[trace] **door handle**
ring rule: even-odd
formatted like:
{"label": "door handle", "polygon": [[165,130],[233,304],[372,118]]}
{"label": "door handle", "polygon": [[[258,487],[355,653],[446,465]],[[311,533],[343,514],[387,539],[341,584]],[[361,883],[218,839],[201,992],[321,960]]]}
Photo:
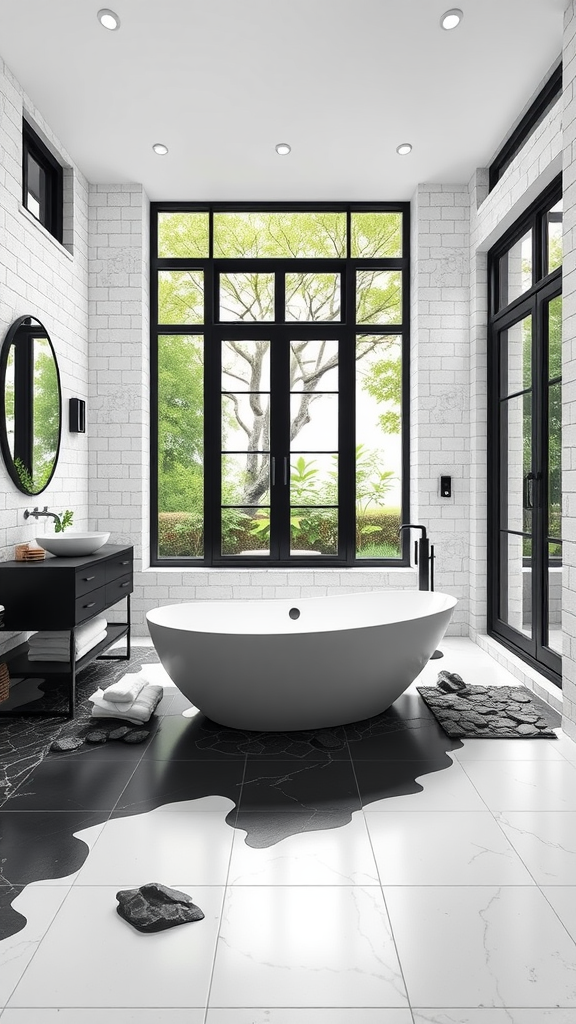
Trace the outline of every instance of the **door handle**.
{"label": "door handle", "polygon": [[529,471],[524,480],[524,510],[534,510],[534,483],[536,479],[536,475]]}

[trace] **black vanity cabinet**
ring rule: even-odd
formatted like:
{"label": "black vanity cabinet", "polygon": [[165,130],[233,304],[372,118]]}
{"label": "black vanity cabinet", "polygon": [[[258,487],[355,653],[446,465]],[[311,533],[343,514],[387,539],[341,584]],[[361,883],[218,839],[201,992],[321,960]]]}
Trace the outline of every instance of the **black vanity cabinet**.
{"label": "black vanity cabinet", "polygon": [[[12,561],[0,563],[0,603],[5,606],[4,631],[71,630],[70,660],[66,663],[29,661],[28,644],[24,643],[1,656],[8,665],[11,676],[66,676],[69,683],[69,699],[68,716],[73,717],[75,709],[75,684],[77,672],[96,658],[105,656],[103,652],[122,637],[126,637],[126,654],[106,656],[126,660],[130,658],[130,596],[133,590],[133,547],[106,545],[93,555],[81,557],[49,557],[39,562],[20,562]],[[126,621],[108,625],[106,638],[77,661],[73,656],[76,628],[122,600],[127,599]],[[34,713],[23,709],[23,714]]]}

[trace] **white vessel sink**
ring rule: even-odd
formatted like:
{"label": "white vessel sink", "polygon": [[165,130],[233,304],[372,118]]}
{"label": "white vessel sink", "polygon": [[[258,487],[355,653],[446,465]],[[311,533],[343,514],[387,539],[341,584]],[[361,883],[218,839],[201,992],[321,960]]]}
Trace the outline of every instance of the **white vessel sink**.
{"label": "white vessel sink", "polygon": [[89,555],[94,553],[108,541],[110,533],[84,532],[68,531],[62,534],[44,535],[35,538],[38,545],[53,555],[64,557],[73,557]]}

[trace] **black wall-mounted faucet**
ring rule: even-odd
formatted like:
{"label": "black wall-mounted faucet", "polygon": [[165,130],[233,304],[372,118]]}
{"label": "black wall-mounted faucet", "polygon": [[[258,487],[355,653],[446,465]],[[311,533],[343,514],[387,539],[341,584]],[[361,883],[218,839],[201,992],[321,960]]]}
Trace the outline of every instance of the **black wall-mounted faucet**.
{"label": "black wall-mounted faucet", "polygon": [[60,517],[56,514],[48,511],[47,505],[43,510],[39,510],[37,506],[31,511],[26,509],[24,513],[24,519],[27,519],[32,516],[37,519],[40,517],[52,517],[58,524],[60,521]]}
{"label": "black wall-mounted faucet", "polygon": [[418,567],[418,589],[422,591],[427,591],[434,590],[434,545],[430,546],[425,527],[419,524],[402,524],[399,529],[399,534],[405,529],[413,529],[422,531],[422,536],[415,542],[415,563]]}

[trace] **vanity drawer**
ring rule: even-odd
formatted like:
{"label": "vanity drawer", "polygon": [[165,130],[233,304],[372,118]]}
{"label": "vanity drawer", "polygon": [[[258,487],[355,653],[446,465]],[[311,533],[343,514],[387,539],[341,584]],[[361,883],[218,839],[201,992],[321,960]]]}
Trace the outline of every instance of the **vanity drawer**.
{"label": "vanity drawer", "polygon": [[116,558],[107,560],[104,565],[106,575],[105,580],[107,584],[114,580],[133,573],[133,557],[124,554]]}
{"label": "vanity drawer", "polygon": [[108,583],[105,588],[106,604],[106,608],[125,597],[133,591],[133,576],[130,574]]}
{"label": "vanity drawer", "polygon": [[103,586],[98,589],[87,593],[83,596],[78,598],[75,603],[76,625],[92,617],[102,611],[107,607],[106,595],[107,587]]}
{"label": "vanity drawer", "polygon": [[105,585],[106,580],[105,571],[105,565],[93,565],[80,570],[76,573],[75,582],[75,587],[76,599],[88,593]]}

